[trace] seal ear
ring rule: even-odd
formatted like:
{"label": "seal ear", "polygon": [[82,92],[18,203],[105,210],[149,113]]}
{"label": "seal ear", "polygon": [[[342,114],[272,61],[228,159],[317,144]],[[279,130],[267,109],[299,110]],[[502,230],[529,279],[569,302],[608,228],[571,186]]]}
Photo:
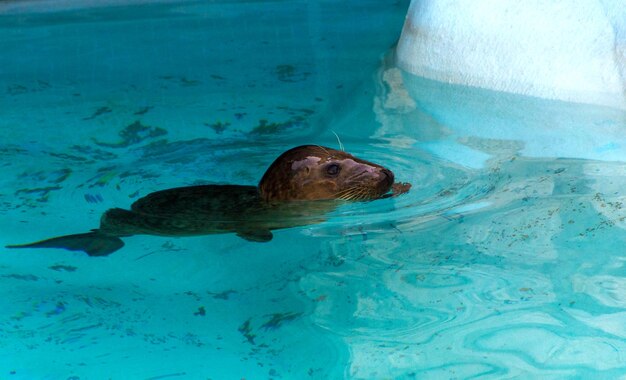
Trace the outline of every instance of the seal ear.
{"label": "seal ear", "polygon": [[273,236],[272,232],[269,230],[262,230],[245,229],[243,230],[237,230],[236,235],[248,241],[257,242],[268,242],[272,240]]}

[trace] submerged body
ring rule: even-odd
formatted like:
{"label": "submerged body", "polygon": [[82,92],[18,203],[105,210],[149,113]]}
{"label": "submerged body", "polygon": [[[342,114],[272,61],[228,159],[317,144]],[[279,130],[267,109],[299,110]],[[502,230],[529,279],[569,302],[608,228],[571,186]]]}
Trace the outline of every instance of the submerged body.
{"label": "submerged body", "polygon": [[190,236],[233,232],[249,241],[265,242],[272,239],[272,230],[307,225],[322,222],[325,214],[335,208],[338,200],[368,200],[383,197],[394,187],[396,193],[407,192],[410,184],[394,184],[394,174],[380,165],[359,159],[349,154],[328,148],[307,145],[291,149],[278,157],[265,173],[258,186],[224,185],[207,185],[176,188],[154,192],[136,201],[129,210],[114,208],[105,212],[101,219],[99,228],[87,233],[61,236],[29,244],[8,246],[10,248],[60,248],[83,251],[92,256],[105,256],[124,246],[121,237],[142,234],[165,236]]}
{"label": "submerged body", "polygon": [[190,236],[234,232],[244,239],[254,241],[269,241],[272,237],[271,230],[310,224],[319,221],[318,217],[333,209],[337,205],[336,201],[293,201],[267,202],[261,198],[257,187],[234,185],[206,185],[170,189],[152,193],[132,204],[130,210],[115,208],[107,211],[102,217],[99,232],[109,235],[124,236],[143,234],[166,236]]}

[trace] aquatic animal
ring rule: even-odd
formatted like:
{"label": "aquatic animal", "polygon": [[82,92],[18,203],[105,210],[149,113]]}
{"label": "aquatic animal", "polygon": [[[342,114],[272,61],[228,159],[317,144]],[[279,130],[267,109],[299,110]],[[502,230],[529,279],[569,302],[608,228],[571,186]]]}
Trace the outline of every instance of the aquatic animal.
{"label": "aquatic animal", "polygon": [[383,166],[357,158],[348,153],[316,145],[303,145],[284,152],[270,165],[257,186],[231,185],[204,185],[174,188],[151,193],[135,201],[128,210],[117,208],[110,209],[102,215],[99,228],[83,233],[56,237],[28,244],[10,245],[6,248],[61,248],[74,251],[82,251],[91,256],[107,256],[125,245],[121,238],[139,234],[165,236],[191,236],[233,232],[247,241],[266,242],[272,239],[272,230],[312,224],[322,222],[326,213],[337,207],[339,201],[361,201],[401,194],[408,191],[411,185],[407,183],[394,183],[394,174]]}

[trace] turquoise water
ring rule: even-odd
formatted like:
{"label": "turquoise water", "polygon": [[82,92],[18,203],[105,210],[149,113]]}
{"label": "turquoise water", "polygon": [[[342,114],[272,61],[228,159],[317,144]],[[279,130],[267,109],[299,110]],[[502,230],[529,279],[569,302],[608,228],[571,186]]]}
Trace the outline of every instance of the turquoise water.
{"label": "turquoise water", "polygon": [[123,249],[103,259],[63,250],[7,250],[0,255],[0,379],[317,379],[618,378],[626,376],[626,293],[624,188],[626,184],[626,113],[618,110],[536,99],[438,83],[410,76],[394,67],[393,54],[408,2],[357,1],[183,2],[52,10],[37,8],[37,4],[13,2],[0,4],[0,157],[4,175],[0,179],[0,246],[95,229],[101,213],[112,207],[127,207],[136,199],[156,190],[202,183],[256,184],[271,161],[288,147],[308,143],[338,147],[336,132],[349,152],[392,168],[398,180],[413,183],[410,193],[400,197],[342,206],[320,224],[276,231],[271,243],[250,243],[230,234],[183,238],[132,236]]}

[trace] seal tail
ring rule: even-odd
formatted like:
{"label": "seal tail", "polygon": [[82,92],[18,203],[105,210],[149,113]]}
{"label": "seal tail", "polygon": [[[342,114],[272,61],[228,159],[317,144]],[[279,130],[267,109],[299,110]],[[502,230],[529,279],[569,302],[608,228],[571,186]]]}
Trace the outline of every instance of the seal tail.
{"label": "seal tail", "polygon": [[118,250],[124,246],[123,242],[119,237],[106,235],[95,230],[95,231],[87,233],[62,236],[27,244],[17,245],[9,245],[5,248],[61,248],[73,251],[82,251],[86,253],[90,256],[106,256]]}

